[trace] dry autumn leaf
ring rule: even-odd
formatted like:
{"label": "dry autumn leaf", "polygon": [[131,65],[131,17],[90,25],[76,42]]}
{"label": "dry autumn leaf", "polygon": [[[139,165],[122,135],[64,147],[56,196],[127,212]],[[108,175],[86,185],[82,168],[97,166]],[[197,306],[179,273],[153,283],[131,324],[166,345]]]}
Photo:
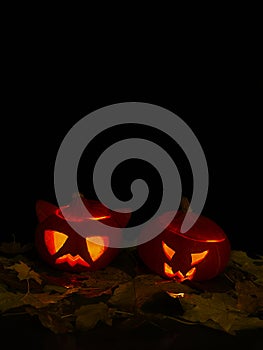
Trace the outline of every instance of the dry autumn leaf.
{"label": "dry autumn leaf", "polygon": [[233,250],[231,253],[231,257],[230,266],[235,266],[249,274],[256,276],[254,281],[258,284],[263,285],[263,256],[259,256],[256,260],[250,257],[243,251],[239,251]]}
{"label": "dry autumn leaf", "polygon": [[1,253],[17,255],[15,254],[21,254],[29,251],[32,249],[33,245],[30,243],[22,245],[23,244],[14,241],[12,242],[4,242],[0,244],[0,251]]}
{"label": "dry autumn leaf", "polygon": [[121,284],[118,288],[116,288],[113,294],[108,301],[109,305],[113,306],[119,310],[127,312],[133,312],[135,307],[135,294],[134,285],[133,281],[132,281]]}
{"label": "dry autumn leaf", "polygon": [[134,287],[136,298],[136,308],[140,308],[155,295],[162,292],[167,293],[167,292],[172,293],[189,292],[194,291],[182,283],[178,283],[172,280],[165,280],[159,276],[152,274],[147,274],[145,275],[139,275],[134,278]]}
{"label": "dry autumn leaf", "polygon": [[0,312],[4,313],[5,312],[11,309],[13,309],[24,305],[23,299],[24,295],[25,294],[19,293],[15,293],[6,291],[0,293]]}
{"label": "dry autumn leaf", "polygon": [[258,285],[256,285],[252,281],[248,281],[246,280],[244,281],[240,281],[236,282],[235,287],[235,289],[237,293],[237,307],[241,310],[252,314],[263,310],[263,287]]}
{"label": "dry autumn leaf", "polygon": [[37,283],[41,284],[42,282],[40,275],[33,270],[26,264],[22,261],[20,261],[20,262],[6,268],[15,271],[19,274],[17,275],[20,280],[25,280],[34,279]]}
{"label": "dry autumn leaf", "polygon": [[[181,283],[164,279],[154,274],[139,274],[139,269],[134,277],[129,275],[116,265],[94,272],[72,274],[45,269],[41,264],[41,271],[34,270],[30,267],[39,265],[24,256],[6,257],[0,256],[0,312],[10,316],[18,308],[31,315],[37,315],[43,326],[49,329],[54,333],[65,333],[77,330],[86,330],[94,328],[100,322],[111,325],[113,320],[118,319],[114,324],[120,324],[126,327],[136,327],[146,321],[168,319],[188,324],[199,324],[235,335],[238,331],[257,328],[263,328],[262,312],[263,304],[262,283],[263,279],[262,258],[252,259],[243,252],[233,251],[229,267],[222,279],[201,284]],[[22,293],[25,288],[18,289],[20,282],[25,280],[29,283],[30,279],[37,282],[37,289],[32,285],[33,292],[29,291]],[[227,288],[223,285],[224,280],[229,282]]]}
{"label": "dry autumn leaf", "polygon": [[44,327],[47,328],[56,334],[61,334],[68,333],[72,332],[74,328],[72,323],[71,322],[71,315],[67,315],[60,317],[62,316],[58,313],[47,309],[41,310],[36,310],[32,308],[31,309],[27,309],[28,313],[32,315],[37,315],[39,319],[39,320]]}
{"label": "dry autumn leaf", "polygon": [[237,330],[242,329],[249,329],[251,326],[257,328],[263,328],[263,320],[256,317],[251,317],[248,313],[238,309],[235,298],[225,293],[204,293],[200,295],[192,294],[185,297],[186,298],[179,299],[185,311],[182,317],[184,319],[193,322],[201,323],[209,327],[223,330],[230,334],[235,335]]}
{"label": "dry autumn leaf", "polygon": [[81,306],[79,309],[75,310],[76,322],[76,329],[84,331],[89,330],[95,327],[99,321],[111,326],[112,324],[112,320],[109,313],[109,309],[107,305],[105,303],[101,302],[100,303]]}
{"label": "dry autumn leaf", "polygon": [[67,296],[64,294],[58,294],[40,293],[27,293],[23,298],[23,304],[32,306],[37,309],[44,308],[49,305],[51,304],[55,304]]}

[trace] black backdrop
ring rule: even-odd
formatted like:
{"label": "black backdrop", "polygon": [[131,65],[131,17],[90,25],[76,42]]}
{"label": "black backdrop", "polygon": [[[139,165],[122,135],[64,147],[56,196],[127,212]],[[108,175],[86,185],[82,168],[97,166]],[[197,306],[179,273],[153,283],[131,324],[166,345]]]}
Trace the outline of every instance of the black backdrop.
{"label": "black backdrop", "polygon": [[[216,221],[223,228],[230,238],[233,248],[262,253],[262,246],[258,243],[260,222],[259,209],[255,203],[259,196],[259,189],[257,185],[259,140],[260,92],[262,82],[259,74],[250,65],[241,60],[237,52],[232,55],[191,61],[187,64],[170,60],[156,66],[146,60],[134,66],[132,60],[126,65],[120,62],[108,62],[105,57],[101,63],[88,61],[86,69],[79,70],[76,63],[69,68],[62,60],[52,57],[42,57],[40,61],[26,58],[16,62],[8,72],[6,81],[2,117],[2,136],[1,141],[2,165],[1,169],[2,185],[2,216],[1,241],[11,241],[14,234],[17,241],[25,242],[32,241],[37,223],[35,212],[35,203],[38,198],[56,203],[53,181],[53,169],[57,150],[63,138],[72,126],[80,119],[96,109],[115,103],[134,101],[152,103],[170,110],[175,113],[190,126],[198,138],[207,158],[210,177],[209,192],[203,213]],[[186,196],[191,196],[191,176],[183,155],[178,153],[175,145],[163,142],[177,158],[179,171],[184,185],[183,191]],[[116,177],[115,190],[125,197],[127,193],[122,180],[132,175],[139,175],[134,164],[129,168],[128,163]],[[86,196],[94,197],[90,179],[89,163],[85,163],[80,176],[83,191]],[[93,143],[94,149],[89,150],[89,160],[94,160],[96,153],[102,146],[100,140]],[[103,148],[112,140],[112,136],[118,138],[122,132],[116,129],[111,136],[103,139]],[[144,165],[140,166],[149,182],[153,177],[149,173],[152,169]],[[133,127],[125,133],[132,136],[143,132]],[[159,199],[158,190],[151,199]],[[141,220],[147,215],[140,211]],[[151,191],[156,190],[153,182]]]}

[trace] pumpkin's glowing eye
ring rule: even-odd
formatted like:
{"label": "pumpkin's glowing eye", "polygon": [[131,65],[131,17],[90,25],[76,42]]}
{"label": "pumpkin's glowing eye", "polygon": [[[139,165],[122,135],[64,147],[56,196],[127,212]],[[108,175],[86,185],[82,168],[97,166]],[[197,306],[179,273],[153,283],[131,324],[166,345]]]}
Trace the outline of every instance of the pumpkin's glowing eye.
{"label": "pumpkin's glowing eye", "polygon": [[[108,239],[105,237],[97,236],[93,236],[88,239],[86,239],[87,248],[89,253],[92,260],[95,261],[106,251],[107,247]],[[91,239],[92,239],[92,241],[90,240]]]}
{"label": "pumpkin's glowing eye", "polygon": [[69,237],[65,234],[57,231],[51,230],[45,230],[44,234],[44,238],[46,246],[50,254],[53,255],[57,253],[65,243],[68,238]]}
{"label": "pumpkin's glowing eye", "polygon": [[204,251],[200,253],[192,253],[191,256],[192,259],[191,266],[193,266],[199,263],[203,260],[204,260],[204,259],[208,253],[208,250]]}
{"label": "pumpkin's glowing eye", "polygon": [[171,248],[163,241],[162,240],[162,244],[163,250],[167,258],[170,260],[172,259],[175,253],[175,251]]}

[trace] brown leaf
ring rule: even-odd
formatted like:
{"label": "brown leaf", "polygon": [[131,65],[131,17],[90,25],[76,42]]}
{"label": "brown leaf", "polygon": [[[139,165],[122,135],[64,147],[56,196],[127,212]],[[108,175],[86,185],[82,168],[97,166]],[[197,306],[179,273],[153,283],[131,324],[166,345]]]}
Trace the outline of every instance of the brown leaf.
{"label": "brown leaf", "polygon": [[11,260],[11,259],[4,256],[0,256],[0,263],[1,265],[6,267],[11,265],[15,262]]}
{"label": "brown leaf", "polygon": [[134,282],[134,286],[136,301],[136,306],[137,308],[141,308],[145,302],[146,302],[152,298],[154,294],[155,294],[159,293],[162,289],[162,287],[168,287],[161,284],[157,283],[163,280],[158,276],[153,274],[147,274],[145,275],[140,275],[135,277]]}
{"label": "brown leaf", "polygon": [[250,257],[243,251],[237,251],[233,250],[231,254],[230,266],[236,267],[241,270],[245,272],[246,274],[250,274],[254,276],[254,281],[258,284],[263,285],[263,257],[259,255],[258,259],[254,259]]}
{"label": "brown leaf", "polygon": [[14,293],[6,291],[7,292],[1,292],[0,295],[0,312],[4,313],[5,312],[14,308],[16,308],[24,305],[23,298],[24,295],[20,293]]}
{"label": "brown leaf", "polygon": [[199,322],[210,327],[218,329],[222,329],[227,332],[231,332],[231,329],[235,320],[238,316],[238,310],[235,309],[235,301],[232,297],[225,293],[204,293],[200,295],[190,294],[192,295],[187,295],[183,298],[180,301],[185,311],[182,318],[192,322]]}
{"label": "brown leaf", "polygon": [[136,297],[136,304],[139,309],[145,302],[151,298],[156,294],[161,292],[170,293],[192,293],[195,291],[183,283],[178,283],[172,280],[165,280],[157,275],[151,274],[144,275],[140,275],[135,277],[134,281]]}
{"label": "brown leaf", "polygon": [[43,292],[49,292],[47,293],[54,292],[55,292],[63,294],[67,291],[67,288],[64,287],[59,285],[54,285],[46,284],[43,288]]}
{"label": "brown leaf", "polygon": [[109,305],[113,306],[119,310],[129,312],[134,312],[135,306],[135,293],[133,280],[120,285],[119,287],[115,289],[113,294],[108,301]]}
{"label": "brown leaf", "polygon": [[82,273],[81,276],[84,277],[86,276],[86,280],[85,278],[82,283],[84,287],[94,288],[105,289],[105,290],[116,286],[131,280],[132,278],[128,274],[121,270],[115,267],[109,266],[104,269],[89,273]]}
{"label": "brown leaf", "polygon": [[235,287],[237,294],[238,299],[237,302],[237,308],[243,311],[245,311],[249,313],[255,313],[263,309],[263,287],[256,285],[251,281],[244,280],[246,281],[238,281],[235,286]]}
{"label": "brown leaf", "polygon": [[16,271],[18,274],[18,278],[21,280],[25,280],[34,279],[37,283],[41,284],[42,282],[40,275],[33,270],[26,264],[22,261],[19,262],[9,267],[5,267],[8,269]]}
{"label": "brown leaf", "polygon": [[235,335],[237,331],[247,330],[252,329],[263,329],[263,320],[256,317],[242,316],[244,317],[237,317],[234,322],[229,333],[231,333]]}
{"label": "brown leaf", "polygon": [[59,294],[39,293],[28,293],[23,297],[23,301],[24,305],[30,305],[37,309],[43,308],[49,305],[50,304],[55,304],[64,298],[66,296]]}
{"label": "brown leaf", "polygon": [[80,288],[78,294],[90,299],[99,297],[103,295],[112,295],[112,288],[110,287],[109,289],[101,288]]}
{"label": "brown leaf", "polygon": [[31,316],[37,315],[42,325],[52,331],[53,333],[58,334],[63,334],[72,332],[74,328],[72,322],[72,315],[63,315],[56,311],[52,311],[48,309],[44,309],[38,310],[32,307],[27,307],[26,310]]}
{"label": "brown leaf", "polygon": [[100,321],[108,325],[112,325],[112,320],[109,314],[109,309],[107,305],[105,303],[101,302],[102,303],[81,306],[79,309],[75,310],[76,322],[76,329],[83,331],[86,331],[94,328]]}
{"label": "brown leaf", "polygon": [[23,245],[20,243],[13,241],[15,242],[5,242],[1,243],[0,248],[0,252],[7,254],[14,254],[12,255],[21,254],[29,251],[32,249],[33,245],[30,243]]}

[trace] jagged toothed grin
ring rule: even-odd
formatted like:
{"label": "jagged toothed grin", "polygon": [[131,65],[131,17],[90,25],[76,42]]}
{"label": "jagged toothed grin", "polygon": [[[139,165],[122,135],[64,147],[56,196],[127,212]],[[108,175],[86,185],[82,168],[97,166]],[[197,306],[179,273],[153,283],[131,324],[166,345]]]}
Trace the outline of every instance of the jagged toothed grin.
{"label": "jagged toothed grin", "polygon": [[73,256],[70,254],[66,254],[56,259],[56,263],[59,264],[63,263],[67,263],[72,267],[73,267],[78,264],[89,267],[91,265],[88,263],[80,256],[79,255]]}

